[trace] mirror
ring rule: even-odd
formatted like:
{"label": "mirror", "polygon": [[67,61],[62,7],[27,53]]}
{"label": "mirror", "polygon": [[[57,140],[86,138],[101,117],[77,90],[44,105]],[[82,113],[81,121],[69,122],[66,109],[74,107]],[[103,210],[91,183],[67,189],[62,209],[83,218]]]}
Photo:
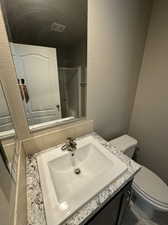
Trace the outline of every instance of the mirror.
{"label": "mirror", "polygon": [[0,141],[0,204],[1,202],[0,209],[0,216],[1,220],[0,224],[6,225],[10,225],[12,220],[14,208],[15,196],[15,192],[16,188],[15,181],[12,176],[12,170],[13,166],[11,167],[10,163],[6,155],[5,149],[4,148]]}
{"label": "mirror", "polygon": [[14,128],[13,127],[12,121],[9,111],[7,103],[2,86],[1,81],[0,84],[0,139],[3,139],[9,137],[14,136],[15,132]]}
{"label": "mirror", "polygon": [[51,124],[71,120],[85,116],[86,79],[87,53],[87,0],[42,0],[38,1],[18,0],[1,0],[7,32],[17,76],[18,81],[18,85],[29,125],[31,129],[37,127],[37,124]]}

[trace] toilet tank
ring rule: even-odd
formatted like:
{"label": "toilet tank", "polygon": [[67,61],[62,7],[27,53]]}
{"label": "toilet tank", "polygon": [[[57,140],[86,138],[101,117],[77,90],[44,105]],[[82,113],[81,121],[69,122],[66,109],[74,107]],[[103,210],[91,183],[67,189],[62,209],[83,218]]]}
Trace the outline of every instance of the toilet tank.
{"label": "toilet tank", "polygon": [[138,142],[137,141],[137,140],[127,135],[124,135],[122,136],[112,140],[109,142],[115,149],[120,151],[127,155],[128,157],[132,158],[134,154],[135,150],[136,147]]}

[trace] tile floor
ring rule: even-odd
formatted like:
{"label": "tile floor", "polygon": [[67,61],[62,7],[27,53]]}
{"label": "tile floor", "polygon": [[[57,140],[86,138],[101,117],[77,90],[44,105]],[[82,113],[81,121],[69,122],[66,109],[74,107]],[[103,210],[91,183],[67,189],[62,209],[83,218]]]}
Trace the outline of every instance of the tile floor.
{"label": "tile floor", "polygon": [[135,206],[133,203],[131,203],[129,208],[124,219],[123,225],[168,225],[168,213],[166,214],[157,213],[153,219],[152,220],[146,219],[144,219],[143,212],[139,211]]}

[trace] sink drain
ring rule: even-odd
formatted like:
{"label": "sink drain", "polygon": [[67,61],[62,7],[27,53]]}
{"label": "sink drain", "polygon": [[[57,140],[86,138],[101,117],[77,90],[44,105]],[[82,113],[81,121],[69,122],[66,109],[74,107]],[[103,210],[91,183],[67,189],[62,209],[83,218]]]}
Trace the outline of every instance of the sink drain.
{"label": "sink drain", "polygon": [[78,168],[74,170],[75,174],[79,175],[81,172],[82,171]]}

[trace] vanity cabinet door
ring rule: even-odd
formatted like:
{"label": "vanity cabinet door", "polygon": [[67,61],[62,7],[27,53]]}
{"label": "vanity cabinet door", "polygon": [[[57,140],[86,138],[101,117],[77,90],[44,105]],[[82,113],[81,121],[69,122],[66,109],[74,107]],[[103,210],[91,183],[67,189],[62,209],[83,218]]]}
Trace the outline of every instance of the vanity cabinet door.
{"label": "vanity cabinet door", "polygon": [[127,209],[129,206],[130,201],[131,197],[131,185],[129,186],[126,187],[128,188],[125,188],[122,199],[121,204],[119,215],[117,223],[117,225],[124,225],[124,217],[126,213]]}
{"label": "vanity cabinet door", "polygon": [[117,198],[109,202],[109,204],[108,204],[92,219],[91,220],[87,225],[116,225],[119,211],[121,199],[121,196],[118,196]]}
{"label": "vanity cabinet door", "polygon": [[111,200],[99,211],[86,223],[83,224],[90,225],[122,225],[123,220],[126,209],[128,207],[130,198],[128,197],[130,196],[129,194],[131,190],[131,182],[127,185]]}

